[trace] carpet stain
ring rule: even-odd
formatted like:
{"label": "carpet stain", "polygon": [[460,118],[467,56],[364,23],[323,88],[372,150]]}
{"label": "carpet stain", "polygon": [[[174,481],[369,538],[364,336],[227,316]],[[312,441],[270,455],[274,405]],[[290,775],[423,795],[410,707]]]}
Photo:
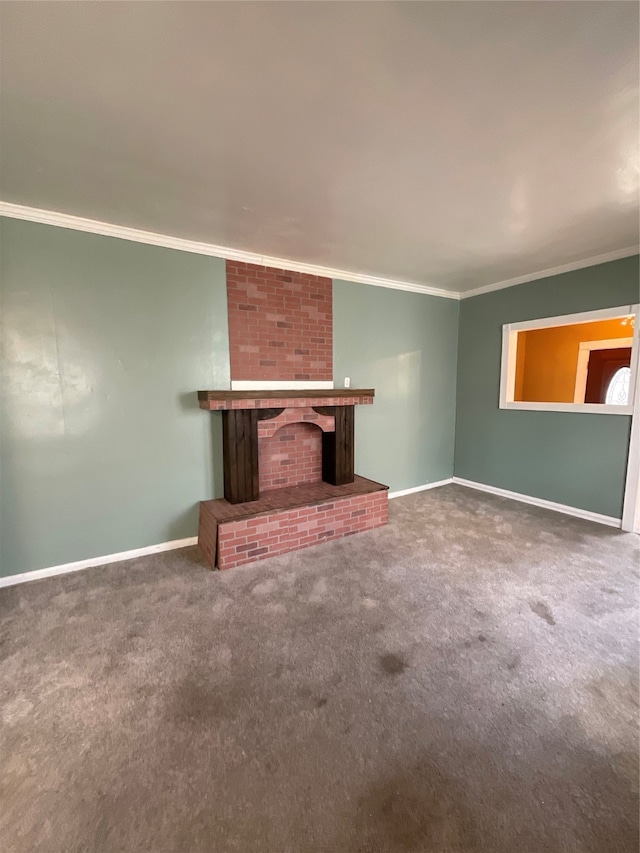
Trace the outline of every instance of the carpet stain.
{"label": "carpet stain", "polygon": [[354,818],[355,835],[345,847],[350,853],[360,853],[412,851],[416,853],[451,853],[475,849],[481,842],[476,825],[466,812],[465,793],[460,785],[430,761],[426,760],[416,767],[410,768],[406,775],[400,775],[382,780],[368,791],[357,803]]}
{"label": "carpet stain", "polygon": [[316,708],[324,707],[328,701],[327,697],[320,695],[319,692],[310,687],[306,686],[298,690],[297,693],[302,699],[311,701]]}
{"label": "carpet stain", "polygon": [[536,601],[534,602],[529,602],[530,609],[538,616],[550,625],[556,625],[556,621],[550,608],[544,601]]}
{"label": "carpet stain", "polygon": [[626,673],[614,673],[593,680],[586,685],[587,689],[608,708],[627,708],[637,710],[639,704],[638,695],[638,676],[631,677]]}
{"label": "carpet stain", "polygon": [[480,633],[477,637],[473,639],[469,639],[465,640],[462,644],[463,648],[468,649],[472,647],[477,643],[483,643],[487,642],[487,638],[484,634]]}
{"label": "carpet stain", "polygon": [[222,690],[212,685],[196,680],[187,679],[180,684],[173,697],[173,701],[169,702],[166,709],[166,717],[172,723],[185,724],[200,726],[213,719],[233,719],[238,713],[243,704],[237,690]]}
{"label": "carpet stain", "polygon": [[520,665],[521,661],[521,657],[519,654],[515,654],[508,660],[506,666],[507,670],[512,671],[516,670]]}
{"label": "carpet stain", "polygon": [[388,675],[397,675],[402,673],[407,669],[409,665],[405,657],[402,654],[388,653],[380,656],[379,661],[380,666],[383,672]]}

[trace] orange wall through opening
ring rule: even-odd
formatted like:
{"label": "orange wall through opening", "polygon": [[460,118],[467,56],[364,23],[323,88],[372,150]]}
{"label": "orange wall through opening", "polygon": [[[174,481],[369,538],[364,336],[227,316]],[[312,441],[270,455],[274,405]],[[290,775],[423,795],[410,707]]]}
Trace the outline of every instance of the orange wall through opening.
{"label": "orange wall through opening", "polygon": [[579,347],[581,342],[633,337],[633,327],[623,323],[623,317],[615,319],[526,331],[518,333],[515,390],[514,397],[515,401],[542,402],[574,402],[574,397]]}

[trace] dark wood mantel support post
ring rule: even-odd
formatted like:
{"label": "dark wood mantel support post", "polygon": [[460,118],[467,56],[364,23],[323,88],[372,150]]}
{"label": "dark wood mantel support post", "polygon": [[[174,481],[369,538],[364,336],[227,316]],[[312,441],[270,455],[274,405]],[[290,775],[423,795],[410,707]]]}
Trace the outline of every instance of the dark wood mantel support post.
{"label": "dark wood mantel support post", "polygon": [[271,419],[276,417],[283,412],[284,408],[265,408],[263,409],[231,409],[222,411],[223,425],[224,496],[229,503],[236,504],[259,499],[258,421]]}
{"label": "dark wood mantel support post", "polygon": [[325,482],[335,485],[343,485],[353,483],[355,478],[354,465],[354,405],[346,406],[324,407],[314,407],[315,412],[335,416],[335,432],[322,432],[322,478]]}
{"label": "dark wood mantel support post", "polygon": [[258,409],[230,409],[222,412],[223,426],[224,492],[225,499],[233,504],[259,500],[258,435]]}

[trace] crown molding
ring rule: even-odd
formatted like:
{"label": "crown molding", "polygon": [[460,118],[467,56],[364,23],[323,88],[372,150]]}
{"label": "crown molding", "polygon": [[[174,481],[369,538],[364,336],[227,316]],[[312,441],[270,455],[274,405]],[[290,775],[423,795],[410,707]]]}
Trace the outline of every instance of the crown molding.
{"label": "crown molding", "polygon": [[419,293],[450,299],[459,300],[459,293],[419,283],[392,279],[305,263],[289,259],[272,257],[216,245],[150,232],[53,211],[0,201],[0,216],[23,220],[111,237],[193,253],[267,266],[375,286]]}
{"label": "crown molding", "polygon": [[64,213],[31,207],[0,200],[0,216],[18,219],[106,236],[198,254],[262,265],[380,287],[419,293],[455,300],[465,299],[541,279],[636,255],[640,252],[640,246],[629,247],[510,279],[485,285],[468,291],[456,292],[421,283],[387,278],[300,262],[290,259],[273,257],[203,242],[199,242],[80,217]]}
{"label": "crown molding", "polygon": [[633,246],[562,265],[510,279],[486,285],[467,291],[459,292],[460,299],[464,299],[529,282],[585,268],[612,261],[634,256],[640,253],[640,246]]}

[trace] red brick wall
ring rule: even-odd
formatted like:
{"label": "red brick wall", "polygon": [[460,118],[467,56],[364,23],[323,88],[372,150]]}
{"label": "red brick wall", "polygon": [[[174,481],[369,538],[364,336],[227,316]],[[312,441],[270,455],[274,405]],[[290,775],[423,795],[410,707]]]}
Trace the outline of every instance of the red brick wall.
{"label": "red brick wall", "polygon": [[328,278],[233,261],[226,261],[231,380],[333,380],[332,351],[332,281]]}
{"label": "red brick wall", "polygon": [[225,569],[339,538],[386,524],[388,519],[388,495],[386,490],[339,499],[334,502],[274,513],[245,520],[221,523],[218,528],[219,544],[219,569]]}
{"label": "red brick wall", "polygon": [[275,418],[259,421],[258,426],[259,450],[259,485],[261,493],[272,489],[297,485],[307,482],[319,482],[322,478],[322,444],[321,431],[335,431],[335,416],[317,414],[311,407],[297,408],[286,408]]}
{"label": "red brick wall", "polygon": [[281,427],[272,437],[261,439],[259,445],[259,483],[260,493],[268,490],[298,485],[305,482],[319,482],[322,478],[322,432],[315,424],[298,422]]}
{"label": "red brick wall", "polygon": [[[258,421],[258,433],[259,441],[272,435],[284,425],[300,422],[311,422],[315,424],[323,431],[335,431],[335,417],[331,415],[322,415],[318,413],[310,406],[286,408],[277,417]],[[272,407],[281,408],[278,402],[286,404],[286,400],[276,400]],[[314,403],[319,406],[324,403]],[[267,404],[264,408],[270,408]]]}

